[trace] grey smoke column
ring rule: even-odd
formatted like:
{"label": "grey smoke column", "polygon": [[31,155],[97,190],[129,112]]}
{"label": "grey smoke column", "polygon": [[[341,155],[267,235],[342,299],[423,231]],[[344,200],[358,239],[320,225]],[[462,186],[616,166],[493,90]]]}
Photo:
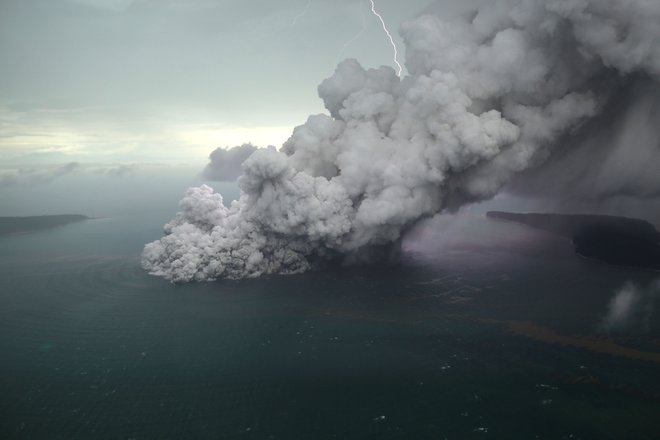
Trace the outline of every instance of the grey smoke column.
{"label": "grey smoke column", "polygon": [[400,80],[389,66],[365,71],[355,59],[342,62],[333,75],[319,86],[319,93],[330,115],[314,115],[296,129],[281,150],[257,150],[244,162],[239,184],[242,196],[227,209],[210,187],[191,188],[182,201],[180,213],[165,228],[165,237],[144,247],[143,266],[151,273],[178,282],[209,279],[253,277],[270,273],[299,273],[329,258],[360,258],[374,248],[396,242],[407,228],[425,216],[472,201],[492,197],[514,174],[546,159],[556,142],[599,113],[628,74],[643,74],[658,79],[660,72],[660,2],[642,0],[515,0],[494,2],[470,18],[449,23],[429,14],[403,24],[401,31],[406,44],[406,64],[410,75]]}

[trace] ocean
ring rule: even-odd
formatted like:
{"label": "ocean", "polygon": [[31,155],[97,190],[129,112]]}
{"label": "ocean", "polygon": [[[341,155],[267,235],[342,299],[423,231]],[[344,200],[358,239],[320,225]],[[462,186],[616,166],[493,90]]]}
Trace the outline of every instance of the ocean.
{"label": "ocean", "polygon": [[660,297],[643,293],[627,321],[612,329],[602,327],[616,293],[630,282],[643,292],[656,280],[656,273],[610,266],[576,257],[569,242],[513,224],[501,224],[473,214],[462,221],[437,222],[405,239],[401,263],[395,266],[333,268],[297,275],[176,285],[145,273],[138,262],[143,245],[158,238],[171,211],[90,220],[34,233],[0,237],[0,438],[5,439],[652,439],[660,439],[660,326],[656,312]]}

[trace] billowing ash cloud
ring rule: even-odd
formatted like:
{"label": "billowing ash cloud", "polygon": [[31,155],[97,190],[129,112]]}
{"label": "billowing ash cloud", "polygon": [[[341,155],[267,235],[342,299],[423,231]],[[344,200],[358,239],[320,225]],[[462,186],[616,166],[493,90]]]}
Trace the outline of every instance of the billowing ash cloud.
{"label": "billowing ash cloud", "polygon": [[49,183],[54,180],[71,173],[79,168],[78,162],[71,162],[66,164],[54,167],[48,167],[36,169],[34,168],[23,168],[16,170],[8,170],[0,171],[0,188],[4,187],[23,186],[31,186]]}
{"label": "billowing ash cloud", "polygon": [[213,181],[235,181],[241,174],[241,164],[258,148],[253,145],[249,143],[228,149],[218,148],[213,151],[209,157],[210,163],[204,169],[202,173],[202,178]]}
{"label": "billowing ash cloud", "polygon": [[181,212],[165,228],[165,237],[144,247],[143,265],[149,272],[176,281],[252,277],[272,273],[297,273],[329,259],[362,260],[395,243],[418,219],[477,200],[491,197],[515,174],[545,161],[556,144],[578,133],[583,125],[601,113],[630,79],[645,76],[658,80],[660,73],[660,3],[642,0],[514,0],[493,2],[468,19],[448,22],[429,14],[403,24],[401,31],[406,44],[406,65],[410,75],[400,80],[390,67],[365,70],[356,60],[343,61],[318,90],[330,115],[314,115],[296,129],[280,151],[256,150],[243,164],[243,173],[238,181],[242,194],[228,209],[209,187],[191,188],[181,203]]}

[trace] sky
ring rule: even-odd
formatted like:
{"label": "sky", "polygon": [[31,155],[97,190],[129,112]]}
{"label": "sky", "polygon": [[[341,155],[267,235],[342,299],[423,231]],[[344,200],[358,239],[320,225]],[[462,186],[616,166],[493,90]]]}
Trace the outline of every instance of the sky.
{"label": "sky", "polygon": [[[124,164],[204,161],[213,149],[250,142],[262,146],[283,144],[295,126],[304,123],[308,115],[325,111],[315,89],[322,80],[331,75],[340,59],[355,57],[366,67],[393,65],[391,47],[376,17],[371,14],[369,0],[290,0],[278,2],[259,0],[0,0],[0,58],[3,62],[0,85],[0,167],[16,169],[54,163]],[[432,3],[428,0],[379,0],[375,4],[390,28],[398,47],[403,46],[397,31],[401,22],[417,15]],[[446,0],[435,4],[453,14],[457,6]]]}

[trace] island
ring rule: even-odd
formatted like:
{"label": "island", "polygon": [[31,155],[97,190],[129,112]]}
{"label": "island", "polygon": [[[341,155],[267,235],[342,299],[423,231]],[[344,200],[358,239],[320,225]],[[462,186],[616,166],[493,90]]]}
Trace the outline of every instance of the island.
{"label": "island", "polygon": [[90,219],[91,218],[84,215],[74,214],[65,214],[63,215],[51,215],[37,216],[15,217],[0,217],[0,235],[6,235],[23,233],[51,228]]}
{"label": "island", "polygon": [[660,234],[651,223],[643,220],[623,217],[600,215],[520,213],[515,213],[496,211],[491,211],[486,214],[488,218],[515,222],[568,238],[572,241],[575,251],[578,255],[616,265],[642,268],[647,269],[660,270]]}

